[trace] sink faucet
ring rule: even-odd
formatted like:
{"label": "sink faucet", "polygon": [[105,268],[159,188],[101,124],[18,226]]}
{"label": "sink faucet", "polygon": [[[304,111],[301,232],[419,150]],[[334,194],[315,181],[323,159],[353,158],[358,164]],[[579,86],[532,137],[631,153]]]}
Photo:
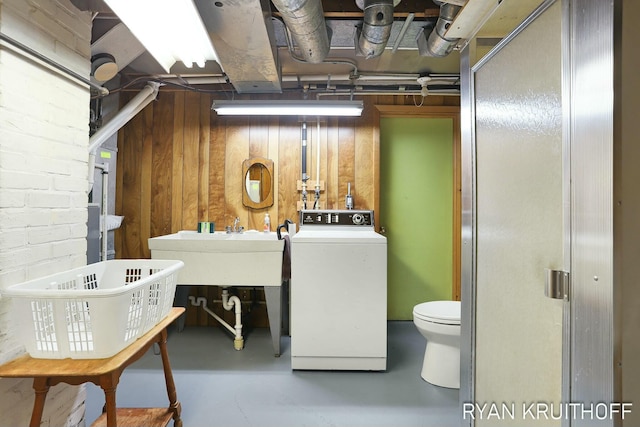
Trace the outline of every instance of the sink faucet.
{"label": "sink faucet", "polygon": [[239,225],[240,220],[239,217],[236,217],[233,222],[233,226],[229,225],[225,227],[226,231],[226,233],[230,234],[231,233],[241,233],[244,231],[244,227]]}

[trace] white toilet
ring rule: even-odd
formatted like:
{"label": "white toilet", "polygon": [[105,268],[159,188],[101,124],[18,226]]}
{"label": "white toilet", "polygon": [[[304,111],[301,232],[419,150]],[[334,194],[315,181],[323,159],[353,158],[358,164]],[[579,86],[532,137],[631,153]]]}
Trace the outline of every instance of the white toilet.
{"label": "white toilet", "polygon": [[459,301],[432,301],[416,305],[413,310],[413,320],[418,329],[427,341],[421,376],[425,381],[438,386],[450,388],[460,388],[460,322],[461,310]]}

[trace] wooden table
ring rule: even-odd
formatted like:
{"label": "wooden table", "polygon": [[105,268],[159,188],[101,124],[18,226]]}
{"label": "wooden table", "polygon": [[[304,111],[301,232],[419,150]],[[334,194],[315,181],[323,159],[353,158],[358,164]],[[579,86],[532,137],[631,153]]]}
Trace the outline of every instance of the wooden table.
{"label": "wooden table", "polygon": [[[182,427],[182,422],[180,418],[181,406],[177,397],[166,345],[167,339],[167,327],[184,312],[184,308],[174,307],[167,316],[146,334],[112,357],[100,359],[38,359],[24,355],[0,366],[0,377],[34,378],[35,400],[29,427],[38,427],[41,421],[47,392],[50,387],[60,383],[75,385],[91,382],[101,387],[105,394],[105,405],[104,412],[91,426],[124,426],[166,426],[173,418],[175,427]],[[154,343],[159,343],[169,403],[168,408],[130,408],[116,409],[116,389],[120,376],[126,367],[142,357]]]}

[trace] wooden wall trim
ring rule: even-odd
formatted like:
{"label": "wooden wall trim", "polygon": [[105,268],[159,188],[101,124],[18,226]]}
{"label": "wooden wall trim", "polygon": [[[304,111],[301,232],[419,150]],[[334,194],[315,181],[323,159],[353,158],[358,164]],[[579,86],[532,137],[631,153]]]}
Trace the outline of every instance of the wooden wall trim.
{"label": "wooden wall trim", "polygon": [[429,117],[433,118],[438,117],[446,117],[453,118],[460,115],[460,106],[427,106],[397,105],[374,105],[381,117]]}

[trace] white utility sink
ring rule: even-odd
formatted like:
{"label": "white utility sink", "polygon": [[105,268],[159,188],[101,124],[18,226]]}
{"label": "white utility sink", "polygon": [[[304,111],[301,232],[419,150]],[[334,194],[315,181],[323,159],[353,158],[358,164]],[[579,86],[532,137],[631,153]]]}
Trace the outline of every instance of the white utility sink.
{"label": "white utility sink", "polygon": [[195,231],[183,231],[173,234],[151,238],[148,242],[152,258],[182,260],[185,264],[179,275],[178,283],[194,285],[237,286],[280,286],[281,280],[284,240],[278,240],[276,232],[267,233],[249,230],[243,233],[199,233]]}
{"label": "white utility sink", "polygon": [[[184,264],[178,275],[178,285],[202,285],[226,287],[264,287],[267,310],[275,355],[279,357],[282,319],[282,269],[284,240],[279,240],[275,232],[266,233],[251,230],[241,233],[199,233],[195,231],[180,231],[174,234],[150,238],[148,242],[152,259],[182,260]],[[176,291],[175,304],[186,307],[189,293],[189,286],[179,286]]]}

